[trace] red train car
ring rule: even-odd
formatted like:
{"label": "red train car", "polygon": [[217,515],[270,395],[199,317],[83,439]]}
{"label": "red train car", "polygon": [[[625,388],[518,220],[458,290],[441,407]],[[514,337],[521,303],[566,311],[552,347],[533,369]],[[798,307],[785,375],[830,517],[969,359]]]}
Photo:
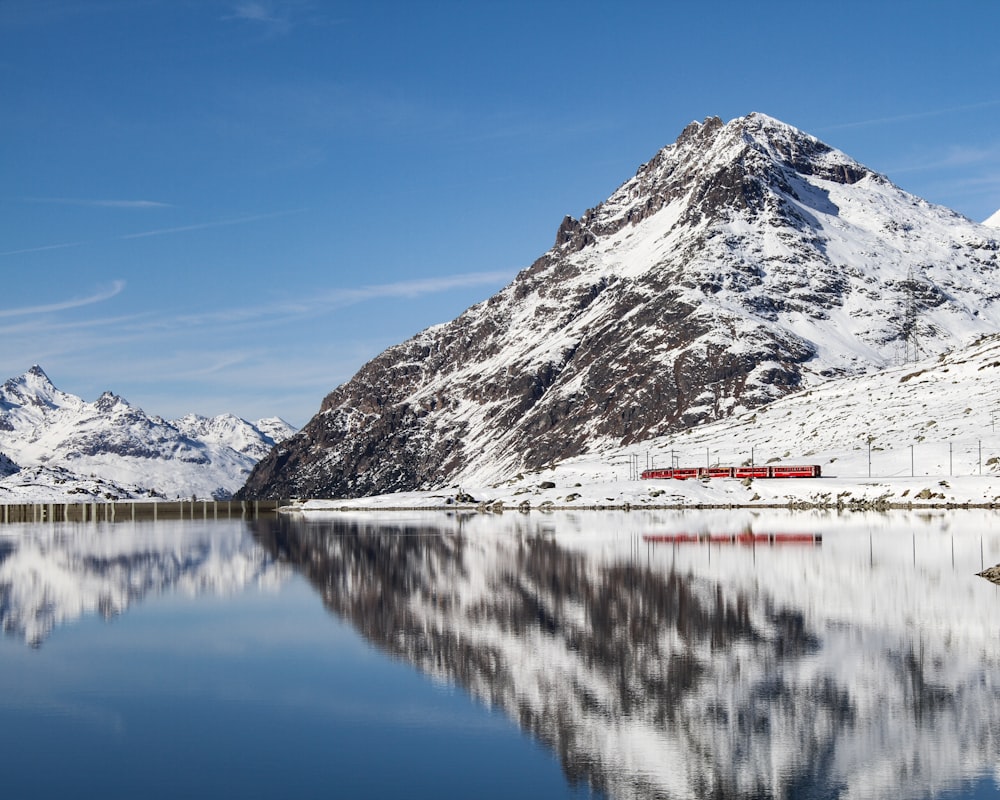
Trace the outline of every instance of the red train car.
{"label": "red train car", "polygon": [[778,478],[809,478],[820,477],[820,469],[819,465],[796,465],[792,466],[773,466],[770,468],[771,472],[771,477]]}
{"label": "red train car", "polygon": [[752,478],[766,478],[770,477],[770,468],[766,466],[739,466],[734,468],[734,477],[739,479]]}

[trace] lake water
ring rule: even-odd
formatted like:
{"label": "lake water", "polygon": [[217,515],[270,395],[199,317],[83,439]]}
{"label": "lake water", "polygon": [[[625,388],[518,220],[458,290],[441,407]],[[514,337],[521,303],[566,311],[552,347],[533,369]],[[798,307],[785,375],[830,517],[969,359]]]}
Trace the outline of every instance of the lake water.
{"label": "lake water", "polygon": [[388,514],[246,520],[0,525],[0,791],[4,798],[308,797],[649,798],[992,798],[1000,796],[1000,588],[974,574],[1000,561],[1000,517],[984,512],[855,514],[729,511],[472,515]]}

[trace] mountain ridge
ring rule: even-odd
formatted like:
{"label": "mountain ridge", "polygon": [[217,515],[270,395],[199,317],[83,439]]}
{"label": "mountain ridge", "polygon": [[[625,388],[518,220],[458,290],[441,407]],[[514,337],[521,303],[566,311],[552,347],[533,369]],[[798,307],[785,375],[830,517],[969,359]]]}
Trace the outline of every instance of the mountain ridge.
{"label": "mountain ridge", "polygon": [[560,224],[554,245],[500,292],[458,316],[386,350],[325,398],[319,412],[295,437],[274,450],[256,466],[239,497],[351,497],[440,486],[491,463],[499,474],[534,469],[608,443],[630,444],[751,409],[832,377],[878,370],[905,357],[908,348],[937,353],[1000,329],[1000,296],[993,280],[1000,250],[994,230],[902,191],[884,177],[817,139],[766,115],[753,114],[724,124],[718,117],[690,125],[602,203]]}
{"label": "mountain ridge", "polygon": [[78,501],[87,496],[103,499],[122,499],[138,497],[227,498],[240,486],[252,467],[279,439],[291,434],[295,429],[277,418],[259,421],[267,433],[255,424],[226,413],[210,419],[192,414],[173,421],[150,415],[108,390],[91,403],[57,388],[37,363],[21,376],[9,379],[0,387],[0,450],[8,461],[0,464],[0,499],[18,502],[71,496]]}

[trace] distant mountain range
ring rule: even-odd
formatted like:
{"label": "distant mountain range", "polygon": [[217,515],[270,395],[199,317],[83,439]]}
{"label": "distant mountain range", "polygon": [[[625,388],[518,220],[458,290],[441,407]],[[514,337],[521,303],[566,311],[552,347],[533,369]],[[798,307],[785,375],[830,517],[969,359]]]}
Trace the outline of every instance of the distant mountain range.
{"label": "distant mountain range", "polygon": [[136,498],[228,498],[242,485],[253,466],[276,443],[295,433],[295,428],[277,417],[251,423],[230,414],[208,418],[192,414],[171,422],[148,414],[108,391],[91,403],[57,389],[41,367],[36,365],[20,376],[6,381],[0,388],[0,503],[108,500]]}
{"label": "distant mountain range", "polygon": [[997,231],[907,193],[888,179],[805,133],[760,113],[724,123],[716,117],[693,123],[599,206],[560,224],[554,246],[500,292],[457,317],[386,350],[325,398],[320,411],[303,429],[260,460],[238,497],[351,497],[454,485],[471,475],[501,478],[609,447],[631,445],[745,412],[833,378],[875,372],[918,355],[935,355],[1000,330],[1000,247]]}

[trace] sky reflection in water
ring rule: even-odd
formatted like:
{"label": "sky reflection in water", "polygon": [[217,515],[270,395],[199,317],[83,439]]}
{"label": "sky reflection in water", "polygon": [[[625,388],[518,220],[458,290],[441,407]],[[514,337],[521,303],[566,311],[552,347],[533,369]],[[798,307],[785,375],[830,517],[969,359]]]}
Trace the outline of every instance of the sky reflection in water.
{"label": "sky reflection in water", "polygon": [[[382,516],[152,524],[12,526],[0,529],[0,612],[7,635],[0,644],[0,733],[5,797],[104,796],[332,796],[626,797],[963,798],[997,796],[1000,743],[1000,590],[972,573],[1000,560],[1000,528],[988,514],[849,516],[738,512],[691,514],[592,513],[573,515]],[[745,532],[783,534],[822,533],[822,543],[672,543],[671,537]]]}

